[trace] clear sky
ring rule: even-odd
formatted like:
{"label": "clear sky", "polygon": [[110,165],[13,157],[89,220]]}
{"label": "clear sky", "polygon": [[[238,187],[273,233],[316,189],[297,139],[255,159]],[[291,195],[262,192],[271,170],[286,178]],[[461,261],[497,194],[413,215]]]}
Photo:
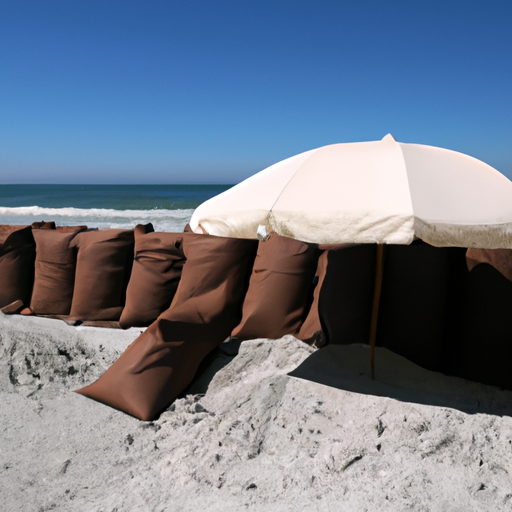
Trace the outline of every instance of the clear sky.
{"label": "clear sky", "polygon": [[390,131],[399,141],[429,144],[464,152],[483,160],[512,178],[512,1],[506,0],[105,0],[0,0],[0,183],[235,183],[284,158],[326,144],[380,139]]}

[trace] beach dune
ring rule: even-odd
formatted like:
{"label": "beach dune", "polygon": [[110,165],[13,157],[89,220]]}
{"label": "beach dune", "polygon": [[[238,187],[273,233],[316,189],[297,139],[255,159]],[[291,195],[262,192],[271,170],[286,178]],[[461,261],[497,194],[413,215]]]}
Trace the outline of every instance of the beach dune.
{"label": "beach dune", "polygon": [[4,511],[84,510],[91,511],[190,511],[200,509],[211,511],[380,510],[511,510],[512,498],[510,471],[512,464],[512,392],[426,371],[385,349],[377,349],[377,379],[372,383],[367,366],[368,348],[362,345],[330,346],[317,351],[289,335],[277,340],[261,339],[222,345],[205,374],[153,422],[143,422],[72,392],[101,375],[142,329],[124,331],[70,326],[56,320],[0,316],[0,497]]}

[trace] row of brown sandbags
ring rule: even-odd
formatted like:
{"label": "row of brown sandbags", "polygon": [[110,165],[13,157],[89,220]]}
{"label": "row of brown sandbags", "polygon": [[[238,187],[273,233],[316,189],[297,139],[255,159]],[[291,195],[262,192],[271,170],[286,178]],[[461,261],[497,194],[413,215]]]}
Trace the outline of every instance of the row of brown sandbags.
{"label": "row of brown sandbags", "polygon": [[56,227],[53,222],[46,223],[42,222],[27,226],[0,226],[0,307],[2,311],[12,313],[24,308],[24,314],[51,315],[61,316],[82,320],[118,320],[124,304],[126,286],[130,274],[133,257],[133,230],[88,230],[86,226]]}
{"label": "row of brown sandbags", "polygon": [[[133,230],[108,229],[102,230],[88,230],[83,227],[55,228],[54,223],[46,223],[43,230],[40,226],[24,227],[4,226],[5,240],[0,237],[0,308],[9,308],[14,301],[24,303],[32,314],[60,316],[82,321],[119,321],[120,327],[147,326],[171,305],[181,278],[183,267],[193,249],[205,256],[204,274],[220,272],[219,262],[211,260],[211,251],[230,246],[231,239],[186,233],[154,233],[151,225],[139,225]],[[275,236],[260,246],[256,256],[257,241],[243,241],[239,258],[248,253],[252,272],[250,291],[244,302],[244,314],[241,324],[235,328],[236,336],[246,339],[257,337],[278,337],[289,333],[298,334],[311,301],[309,297],[318,256],[318,246]],[[240,282],[241,290],[247,278],[230,270],[230,279]],[[318,322],[307,332],[303,332],[302,337],[310,338],[321,329]],[[199,282],[205,277],[198,273],[193,278]]]}
{"label": "row of brown sandbags", "polygon": [[[115,370],[107,372],[104,380],[113,375],[123,389],[131,389],[125,383],[133,377],[143,395],[140,401],[146,412],[134,412],[132,401],[137,393],[129,392],[128,405],[109,403],[140,417],[149,417],[172,400],[191,379],[201,359],[230,334],[245,339],[259,337],[277,338],[289,333],[308,340],[322,329],[331,343],[368,342],[375,263],[375,246],[337,247],[320,247],[273,235],[267,242],[241,241],[188,233],[150,233],[148,227],[138,226],[135,231],[135,257],[124,308],[103,303],[96,311],[95,318],[113,318],[120,313],[123,326],[146,325],[162,312],[159,318],[133,347],[145,347],[148,339],[159,340],[167,359],[156,367],[167,377],[150,378],[154,365],[143,371],[146,352],[130,348],[129,353],[138,361],[137,372],[129,377]],[[508,318],[512,298],[511,283],[490,265],[479,265],[471,274],[467,271],[465,249],[447,248],[437,249],[419,241],[411,246],[388,246],[386,255],[377,344],[386,346],[425,367],[506,387],[512,387],[510,372],[503,366],[511,349],[511,323]],[[77,273],[85,276],[87,285],[79,287],[84,316],[91,316],[91,282],[106,284],[105,271],[97,252],[104,253],[105,264],[111,265],[113,256],[108,256],[108,246],[118,257],[124,244],[112,236],[115,230],[78,233],[83,241],[72,245],[78,249]],[[311,279],[316,267],[318,284],[311,295]],[[163,388],[147,397],[155,382],[160,382]],[[118,264],[118,275],[127,276],[126,266]],[[487,261],[477,252],[473,251],[473,261]],[[87,273],[78,272],[84,261],[88,261]],[[510,252],[491,251],[488,255],[506,255]],[[113,368],[123,368],[124,355]],[[159,359],[151,349],[149,360]],[[117,261],[132,261],[130,255]],[[153,385],[143,384],[147,376]]]}
{"label": "row of brown sandbags", "polygon": [[[99,380],[78,392],[143,419],[152,419],[175,399],[192,379],[201,359],[228,335],[244,338],[266,337],[277,338],[283,334],[294,332],[306,338],[322,328],[331,343],[366,343],[368,339],[374,284],[376,248],[372,245],[325,247],[295,241],[274,235],[264,242],[259,242],[255,261],[241,259],[241,254],[229,249],[231,259],[210,250],[201,257],[199,252],[188,254],[178,291],[172,304],[127,350]],[[466,250],[458,248],[435,248],[419,241],[409,246],[388,246],[386,252],[377,344],[383,345],[425,367],[505,387],[512,387],[507,361],[512,349],[512,322],[502,314],[512,306],[512,284],[491,265],[480,265],[470,273],[466,263]],[[230,279],[247,271],[252,265],[247,293],[239,278]],[[317,283],[310,304],[306,303],[315,267]],[[243,244],[250,242],[232,240],[228,242],[213,238],[212,244]],[[237,303],[242,305],[242,321],[231,330],[239,319]],[[203,280],[197,281],[197,275],[205,275]],[[213,274],[205,269],[219,269]],[[484,301],[493,305],[484,308]]]}
{"label": "row of brown sandbags", "polygon": [[[44,250],[45,246],[45,236],[50,230],[56,238],[74,236],[74,234],[85,227],[56,227],[54,222],[43,222],[34,222],[31,226],[22,226],[0,225],[0,307],[2,311],[11,312],[29,305],[33,295],[36,305],[40,297],[45,295],[45,279],[38,279],[38,286],[34,288],[34,277],[35,273],[42,274],[35,268],[45,264]],[[50,261],[53,257],[64,268],[66,263],[59,261],[58,244],[52,244],[52,253],[55,249],[55,255],[50,256]],[[36,264],[36,239],[38,242],[40,255]],[[74,264],[72,272],[74,273]]]}
{"label": "row of brown sandbags", "polygon": [[[244,339],[262,337],[278,338],[285,334],[303,332],[310,338],[321,329],[318,321],[309,319],[309,329],[303,329],[308,312],[314,311],[310,300],[313,278],[317,267],[319,252],[318,246],[274,235],[262,242],[184,233],[181,237],[185,260],[178,286],[170,307],[137,338],[114,364],[95,382],[77,392],[145,420],[153,419],[175,399],[193,379],[199,364],[206,355],[231,335]],[[137,265],[145,266],[144,275],[149,273],[149,259],[143,263],[137,255],[147,255],[152,251],[162,257],[163,249],[156,246],[156,240],[162,240],[162,234],[142,232],[141,225],[136,231],[136,244],[134,268],[126,296],[130,296],[130,287],[139,289],[147,280],[136,278]]]}

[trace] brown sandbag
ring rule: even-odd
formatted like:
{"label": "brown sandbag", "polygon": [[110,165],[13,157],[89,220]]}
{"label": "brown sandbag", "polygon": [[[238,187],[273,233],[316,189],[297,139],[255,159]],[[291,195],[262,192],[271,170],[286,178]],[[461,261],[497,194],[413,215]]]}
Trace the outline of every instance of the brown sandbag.
{"label": "brown sandbag", "polygon": [[347,246],[327,251],[327,267],[325,277],[319,293],[319,302],[318,306],[321,323],[328,343],[337,344],[368,343],[369,339],[374,282],[376,246],[371,244]]}
{"label": "brown sandbag", "polygon": [[260,241],[247,293],[243,306],[243,316],[241,322],[232,332],[232,336],[241,339],[268,338],[278,339],[284,335],[296,333],[304,321],[308,299],[311,289],[319,255],[318,246],[278,235],[274,233],[265,241]]}
{"label": "brown sandbag", "polygon": [[56,225],[54,221],[44,222],[46,221],[40,221],[38,222],[33,222],[31,225],[32,229],[56,229]]}
{"label": "brown sandbag", "polygon": [[360,244],[319,244],[319,249],[321,253],[318,259],[317,269],[315,275],[313,289],[311,295],[311,305],[307,307],[307,315],[298,332],[294,333],[295,337],[319,349],[327,343],[327,339],[324,332],[320,316],[320,299],[324,282],[327,275],[329,251],[335,251],[357,246]]}
{"label": "brown sandbag", "polygon": [[377,345],[385,347],[419,365],[430,370],[441,371],[447,356],[447,334],[449,306],[450,253],[457,248],[437,248],[418,240],[409,245],[390,245],[385,248],[381,299],[378,318]]}
{"label": "brown sandbag", "polygon": [[328,255],[328,251],[322,251],[318,260],[316,273],[315,274],[312,294],[311,303],[307,309],[307,315],[299,330],[293,335],[297,338],[319,349],[326,344],[326,340],[321,323],[319,308],[320,295],[327,271]]}
{"label": "brown sandbag", "polygon": [[89,230],[77,234],[70,243],[70,247],[77,247],[77,256],[74,288],[70,315],[71,319],[84,320],[108,320],[115,321],[119,320],[125,301],[125,293],[133,261],[134,239],[133,230],[113,229]]}
{"label": "brown sandbag", "polygon": [[202,359],[225,339],[240,319],[242,305],[257,245],[255,241],[191,234],[185,234],[183,247],[187,260],[183,268],[182,277],[171,307],[165,312],[142,334],[135,340],[114,364],[96,382],[76,392],[144,420],[152,420],[175,399],[192,380]]}
{"label": "brown sandbag", "polygon": [[35,245],[31,226],[18,226],[0,225],[0,308],[4,307],[18,300],[22,301],[25,304],[29,304],[32,290],[34,275]]}
{"label": "brown sandbag", "polygon": [[2,307],[0,309],[1,312],[7,315],[19,314],[21,311],[25,309],[25,305],[22,301],[18,299],[9,304]]}
{"label": "brown sandbag", "polygon": [[465,282],[461,288],[457,313],[454,315],[451,335],[454,345],[453,360],[449,373],[462,378],[512,390],[512,372],[510,366],[512,358],[512,323],[511,319],[512,303],[512,284],[506,277],[490,264],[481,263],[465,274]]}
{"label": "brown sandbag", "polygon": [[126,302],[119,321],[120,326],[125,329],[134,326],[148,326],[164,311],[169,308],[177,289],[185,259],[184,253],[182,249],[183,233],[160,233],[148,232],[149,226],[137,225],[134,231],[135,237],[135,252],[133,266],[126,293]]}
{"label": "brown sandbag", "polygon": [[78,232],[84,230],[86,226],[76,226],[74,227],[59,227],[55,229],[36,229],[33,233],[36,244],[36,251],[34,284],[30,306],[31,310],[37,315],[66,315],[70,314],[75,279],[76,249],[69,245]]}
{"label": "brown sandbag", "polygon": [[510,281],[512,281],[512,249],[477,249],[469,248],[466,253],[466,257],[468,269],[470,271],[477,265],[481,263],[488,263],[496,269]]}

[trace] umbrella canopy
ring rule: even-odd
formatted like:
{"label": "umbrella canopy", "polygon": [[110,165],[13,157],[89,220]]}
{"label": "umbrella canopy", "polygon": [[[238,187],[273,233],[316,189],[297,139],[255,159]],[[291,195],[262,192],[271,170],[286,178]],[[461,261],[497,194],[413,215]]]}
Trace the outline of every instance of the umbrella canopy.
{"label": "umbrella canopy", "polygon": [[512,248],[512,182],[492,167],[479,160],[464,154],[441,148],[417,144],[398,143],[390,134],[379,141],[328,145],[292,157],[275,164],[202,204],[195,210],[190,223],[192,230],[222,236],[257,238],[258,229],[309,242],[324,243],[354,243],[409,244],[417,237],[434,246],[453,246],[483,248]]}

